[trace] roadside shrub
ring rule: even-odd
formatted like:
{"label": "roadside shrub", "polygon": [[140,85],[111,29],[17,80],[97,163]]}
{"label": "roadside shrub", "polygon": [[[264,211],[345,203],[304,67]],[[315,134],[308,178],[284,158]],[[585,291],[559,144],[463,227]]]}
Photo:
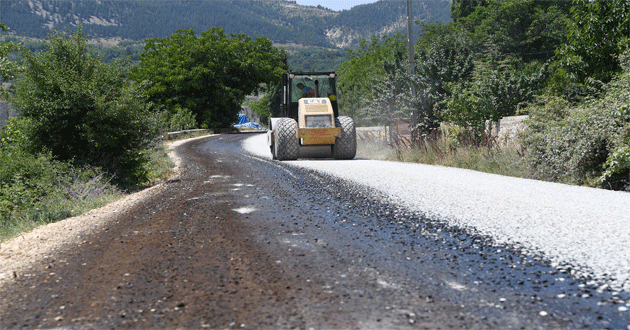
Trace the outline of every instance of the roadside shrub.
{"label": "roadside shrub", "polygon": [[630,190],[629,184],[630,162],[630,146],[626,145],[622,145],[615,148],[608,157],[604,166],[605,170],[597,182],[610,189],[626,190]]}
{"label": "roadside shrub", "polygon": [[106,204],[120,197],[122,193],[110,183],[106,175],[92,168],[77,169],[72,167],[68,164],[52,160],[50,156],[45,154],[33,155],[26,153],[8,155],[0,152],[0,161],[8,165],[0,173],[0,242],[12,237],[21,232],[30,230],[40,225],[50,223],[81,214],[89,210]]}
{"label": "roadside shrub", "polygon": [[251,107],[253,112],[259,115],[260,124],[267,125],[271,116],[272,116],[271,111],[271,100],[269,94],[266,94],[257,100],[248,100],[245,104]]}
{"label": "roadside shrub", "polygon": [[31,206],[40,201],[53,190],[57,179],[67,173],[69,169],[67,165],[53,160],[51,154],[40,154],[34,155],[23,152],[3,152],[0,152],[0,161],[3,165],[0,169],[0,216],[6,216],[14,211],[21,211]]}
{"label": "roadside shrub", "polygon": [[157,145],[147,150],[147,153],[149,160],[145,167],[149,175],[150,181],[146,184],[153,184],[158,182],[167,180],[172,173],[174,168],[175,164],[171,158],[169,157],[165,146],[161,145]]}
{"label": "roadside shrub", "polygon": [[169,123],[169,129],[172,131],[176,131],[190,129],[197,127],[196,115],[192,113],[189,109],[183,108],[176,104],[175,109],[175,113],[171,117]]}
{"label": "roadside shrub", "polygon": [[75,34],[68,32],[55,34],[50,37],[46,51],[34,54],[28,52],[24,53],[24,73],[18,80],[15,102],[23,117],[30,121],[29,134],[35,152],[49,151],[55,159],[62,161],[72,161],[75,166],[88,166],[99,167],[112,175],[115,183],[125,186],[132,186],[147,180],[147,173],[143,168],[148,159],[142,150],[146,149],[157,134],[157,125],[149,112],[146,97],[138,84],[131,84],[125,80],[127,69],[121,64],[106,64],[86,46],[87,41],[80,26]]}
{"label": "roadside shrub", "polygon": [[[31,153],[29,140],[27,134],[30,123],[26,119],[12,119],[6,127],[0,129],[0,195],[0,220],[5,220],[37,211],[39,218],[54,221],[72,214],[72,210],[85,201],[97,199],[104,194],[110,194],[114,188],[104,174],[95,168],[74,168],[71,163],[55,160],[50,152]],[[62,201],[67,201],[67,206],[64,210]]]}
{"label": "roadside shrub", "polygon": [[604,87],[602,97],[598,99],[590,99],[576,106],[572,106],[565,100],[554,97],[539,98],[535,103],[528,107],[530,117],[528,129],[522,136],[523,143],[528,147],[527,158],[531,168],[531,177],[537,179],[595,186],[614,189],[628,189],[629,179],[627,161],[627,150],[630,140],[630,96],[630,70],[626,67],[624,72]]}
{"label": "roadside shrub", "polygon": [[464,127],[470,127],[479,139],[485,128],[486,120],[499,121],[502,117],[515,115],[521,103],[531,101],[545,78],[546,66],[534,62],[527,64],[520,63],[514,59],[507,59],[476,63],[472,80],[447,84],[446,88],[451,96],[445,100],[441,106],[445,108],[439,113],[444,121]]}
{"label": "roadside shrub", "polygon": [[12,118],[8,121],[7,125],[0,129],[0,151],[6,152],[22,151],[27,152],[33,150],[33,145],[27,135],[30,129],[31,124],[29,120],[22,118]]}

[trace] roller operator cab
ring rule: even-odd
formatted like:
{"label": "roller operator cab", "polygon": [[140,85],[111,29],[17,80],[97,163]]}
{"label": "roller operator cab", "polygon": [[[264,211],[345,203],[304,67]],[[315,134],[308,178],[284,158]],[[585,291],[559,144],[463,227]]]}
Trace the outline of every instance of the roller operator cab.
{"label": "roller operator cab", "polygon": [[309,150],[319,150],[318,156],[331,157],[338,159],[354,159],[356,152],[356,131],[354,121],[349,117],[339,115],[336,86],[336,74],[332,72],[294,73],[283,73],[281,88],[282,100],[279,109],[273,109],[273,116],[270,120],[270,129],[267,134],[268,144],[274,159],[283,160],[294,160],[298,158]]}

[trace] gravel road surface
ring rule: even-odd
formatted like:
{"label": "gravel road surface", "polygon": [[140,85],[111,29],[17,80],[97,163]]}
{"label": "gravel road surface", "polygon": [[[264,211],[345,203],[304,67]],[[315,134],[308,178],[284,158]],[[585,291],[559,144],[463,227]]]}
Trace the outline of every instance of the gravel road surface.
{"label": "gravel road surface", "polygon": [[[427,165],[357,159],[351,162],[344,161],[313,159],[302,159],[298,161],[286,162],[292,166],[311,169],[379,191],[392,205],[398,205],[418,216],[438,221],[457,229],[489,238],[492,245],[507,247],[542,261],[563,273],[567,273],[581,282],[582,288],[589,287],[589,293],[581,293],[584,298],[589,297],[590,290],[600,293],[608,292],[614,297],[625,297],[616,301],[619,311],[626,312],[630,307],[630,223],[630,197],[628,193],[501,176],[463,169]],[[265,159],[271,159],[271,153],[266,149],[264,136],[254,136],[244,141],[244,148],[252,154]]]}
{"label": "gravel road surface", "polygon": [[[530,254],[543,256],[561,270],[570,270],[575,277],[590,281],[588,285],[599,285],[603,291],[607,289],[630,292],[630,194],[626,193],[501,176],[461,169],[438,166],[380,161],[362,160],[348,162],[329,160],[317,161],[299,160],[290,165],[316,170],[375,189],[387,196],[391,201],[429,218],[444,221],[453,226],[465,228],[490,237],[498,244],[510,244],[520,247]],[[270,153],[265,149],[263,135],[249,138],[245,143],[248,151],[265,158],[271,158]]]}
{"label": "gravel road surface", "polygon": [[[1,244],[0,274],[0,328],[80,328],[336,329],[504,329],[627,328],[630,321],[626,307],[630,298],[619,280],[610,278],[608,288],[595,275],[596,267],[551,257],[565,253],[544,251],[534,239],[546,235],[525,230],[517,237],[510,225],[498,226],[482,216],[487,214],[509,223],[510,214],[493,204],[482,204],[489,187],[476,185],[474,180],[491,181],[493,177],[474,179],[479,173],[455,170],[449,187],[417,186],[413,178],[422,174],[434,182],[451,170],[383,162],[314,160],[279,162],[270,160],[262,134],[217,135],[187,142],[174,149],[181,162],[181,174],[124,206],[113,210],[106,208],[50,226],[65,229],[65,235],[51,236],[45,228]],[[28,239],[65,241],[46,250],[19,244]],[[541,195],[526,186],[515,184],[522,194]],[[459,193],[475,201],[463,206],[455,199]],[[74,232],[76,222],[89,223],[89,230]],[[387,173],[403,180],[395,184],[383,177]],[[518,241],[530,234],[532,245]],[[350,177],[339,178],[339,171]],[[448,191],[457,190],[453,198]]]}

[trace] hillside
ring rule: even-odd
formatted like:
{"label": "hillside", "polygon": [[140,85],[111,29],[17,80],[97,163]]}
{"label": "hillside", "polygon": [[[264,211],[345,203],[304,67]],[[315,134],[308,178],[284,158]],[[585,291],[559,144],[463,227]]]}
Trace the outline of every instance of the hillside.
{"label": "hillside", "polygon": [[[83,24],[86,33],[95,38],[118,38],[136,40],[167,36],[179,29],[194,29],[197,33],[218,25],[229,33],[244,33],[252,37],[264,36],[279,44],[291,44],[332,48],[352,47],[362,39],[370,36],[406,30],[406,0],[382,0],[375,3],[359,6],[347,11],[337,12],[324,8],[297,5],[293,0],[175,0],[164,1],[120,0],[81,1],[77,0],[1,0],[0,5],[0,21],[7,25],[14,35],[42,38],[53,29],[60,30],[74,27],[78,21]],[[437,21],[446,22],[450,20],[450,0],[413,0],[414,20]]]}

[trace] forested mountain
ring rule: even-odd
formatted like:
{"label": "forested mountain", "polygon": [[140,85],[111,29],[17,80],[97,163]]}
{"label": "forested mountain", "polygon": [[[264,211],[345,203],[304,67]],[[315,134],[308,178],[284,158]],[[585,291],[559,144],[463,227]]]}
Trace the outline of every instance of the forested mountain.
{"label": "forested mountain", "polygon": [[[350,10],[336,12],[325,8],[298,5],[292,0],[167,0],[163,1],[129,0],[0,0],[0,21],[10,28],[10,32],[20,36],[42,38],[53,29],[60,30],[82,23],[87,34],[94,38],[108,38],[119,37],[124,39],[141,40],[149,38],[169,36],[178,29],[193,29],[197,33],[216,27],[221,27],[228,33],[244,33],[251,37],[264,36],[278,44],[293,44],[333,48],[338,48],[356,45],[362,38],[400,31],[406,31],[406,0],[381,0],[376,3],[358,6]],[[413,0],[414,20],[446,22],[450,20],[450,0]]]}

